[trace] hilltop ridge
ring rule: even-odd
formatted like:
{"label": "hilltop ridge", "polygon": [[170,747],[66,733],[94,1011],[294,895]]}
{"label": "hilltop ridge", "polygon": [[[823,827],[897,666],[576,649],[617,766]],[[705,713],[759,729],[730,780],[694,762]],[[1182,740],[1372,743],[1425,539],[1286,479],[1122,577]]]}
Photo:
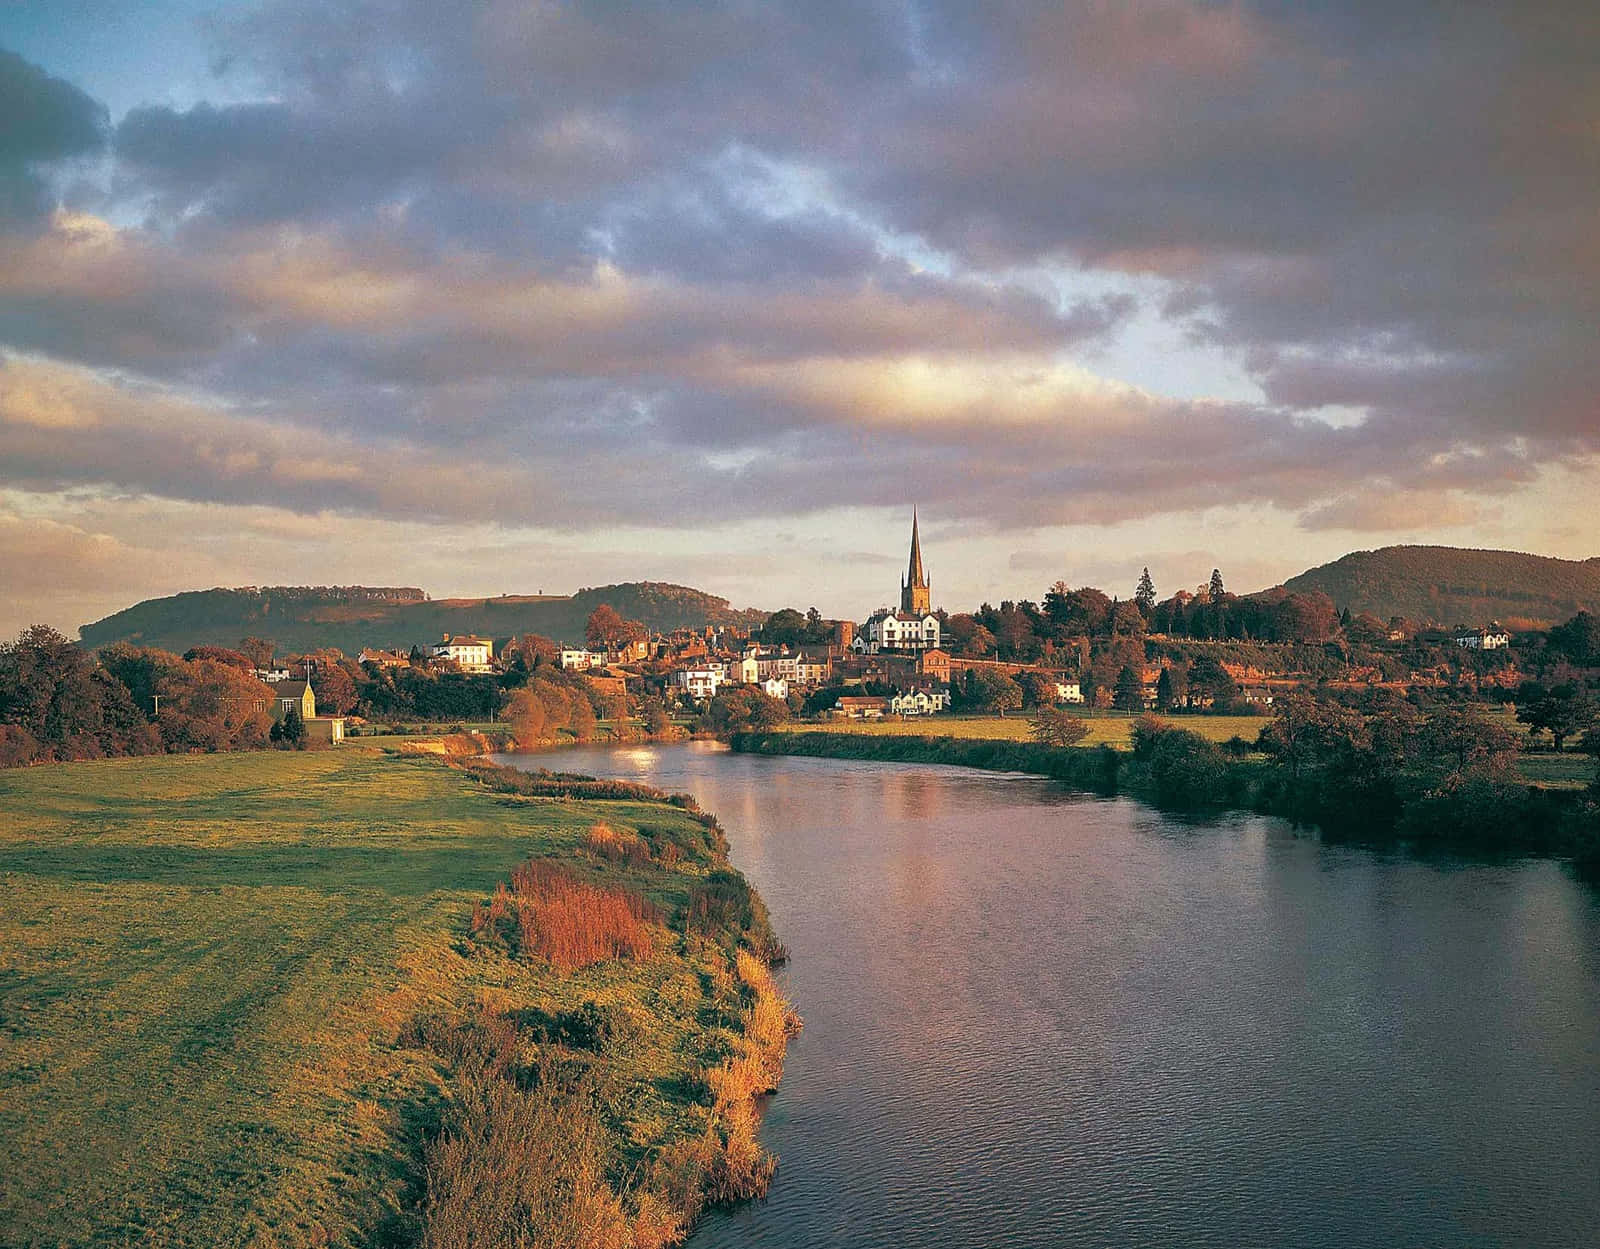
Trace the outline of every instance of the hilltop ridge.
{"label": "hilltop ridge", "polygon": [[1581,610],[1600,613],[1600,558],[1569,560],[1512,551],[1413,545],[1401,545],[1351,553],[1288,579],[1281,588],[1300,593],[1319,591],[1328,595],[1340,609],[1370,613],[1384,619],[1398,614],[1422,625],[1482,624],[1496,619],[1513,628],[1545,627],[1566,620]]}
{"label": "hilltop ridge", "polygon": [[92,650],[123,641],[180,652],[202,644],[233,646],[246,635],[267,638],[285,652],[334,647],[353,655],[366,646],[392,648],[433,641],[445,633],[477,633],[501,638],[529,632],[572,641],[580,641],[587,616],[602,603],[657,630],[718,624],[759,623],[766,613],[732,608],[727,599],[671,583],[644,581],[581,589],[571,596],[509,595],[494,597],[432,599],[415,587],[249,587],[197,590],[143,601],[81,628],[82,643]]}

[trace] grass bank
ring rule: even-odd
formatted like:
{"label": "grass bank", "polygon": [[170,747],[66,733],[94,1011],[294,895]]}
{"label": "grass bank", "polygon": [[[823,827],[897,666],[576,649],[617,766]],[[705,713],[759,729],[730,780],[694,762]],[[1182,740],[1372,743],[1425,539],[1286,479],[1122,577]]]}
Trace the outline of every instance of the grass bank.
{"label": "grass bank", "polygon": [[[458,766],[353,745],[339,750],[124,759],[0,772],[0,1240],[9,1247],[74,1245],[259,1246],[511,1244],[511,1229],[535,1220],[599,1245],[670,1245],[704,1203],[757,1193],[772,1165],[754,1143],[751,1095],[775,1082],[791,1017],[752,948],[773,948],[759,901],[727,863],[725,844],[709,816],[641,789],[540,794],[481,762]],[[561,958],[475,921],[526,863],[551,863],[578,887],[614,892],[639,919],[640,931],[596,961]],[[529,924],[544,922],[543,897],[526,901]]]}

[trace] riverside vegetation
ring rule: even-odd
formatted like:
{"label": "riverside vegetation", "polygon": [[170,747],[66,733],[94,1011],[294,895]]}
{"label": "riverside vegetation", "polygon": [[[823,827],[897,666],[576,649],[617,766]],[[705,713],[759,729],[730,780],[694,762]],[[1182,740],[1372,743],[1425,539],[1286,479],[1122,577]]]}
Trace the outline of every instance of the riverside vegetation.
{"label": "riverside vegetation", "polygon": [[[734,733],[733,749],[761,753],[947,764],[1040,774],[1095,793],[1129,792],[1169,811],[1249,809],[1315,825],[1331,838],[1376,841],[1388,839],[1478,851],[1569,855],[1585,874],[1600,873],[1600,781],[1593,756],[1585,766],[1592,780],[1583,788],[1530,784],[1518,771],[1517,735],[1501,721],[1466,708],[1444,707],[1424,716],[1403,705],[1372,715],[1307,696],[1293,696],[1250,742],[1238,735],[1223,743],[1150,715],[1128,723],[1127,747],[1072,744],[1087,739],[1085,720],[1066,712],[1042,713],[1029,724],[1033,740],[829,729]],[[1600,733],[1585,738],[1588,754],[1600,757]]]}
{"label": "riverside vegetation", "polygon": [[568,775],[540,775],[353,746],[336,751],[144,757],[15,770],[0,775],[0,1139],[0,1223],[7,1246],[112,1245],[659,1246],[678,1242],[702,1208],[762,1193],[776,1165],[756,1141],[756,1097],[777,1085],[787,1038],[798,1024],[769,970],[782,955],[760,900],[728,862],[720,828],[687,797]]}

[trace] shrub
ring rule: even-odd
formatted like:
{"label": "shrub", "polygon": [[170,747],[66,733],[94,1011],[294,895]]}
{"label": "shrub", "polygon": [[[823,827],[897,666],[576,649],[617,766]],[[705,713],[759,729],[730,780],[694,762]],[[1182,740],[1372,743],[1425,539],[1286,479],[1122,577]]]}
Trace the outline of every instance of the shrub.
{"label": "shrub", "polygon": [[1227,763],[1219,746],[1187,730],[1169,730],[1160,734],[1150,751],[1150,772],[1156,800],[1160,805],[1185,810],[1190,810],[1221,805],[1228,800],[1228,772]]}
{"label": "shrub", "polygon": [[1132,754],[1138,759],[1146,759],[1151,755],[1160,739],[1172,731],[1172,726],[1166,721],[1151,715],[1140,715],[1130,727],[1130,742]]}

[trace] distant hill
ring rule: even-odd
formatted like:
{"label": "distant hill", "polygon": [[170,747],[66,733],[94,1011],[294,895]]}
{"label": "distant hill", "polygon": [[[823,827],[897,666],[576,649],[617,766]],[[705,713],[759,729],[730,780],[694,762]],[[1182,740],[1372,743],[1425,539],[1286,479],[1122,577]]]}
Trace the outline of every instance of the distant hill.
{"label": "distant hill", "polygon": [[353,656],[364,647],[394,648],[435,642],[445,633],[478,633],[501,639],[530,631],[558,640],[581,642],[586,618],[602,603],[657,630],[765,621],[765,612],[732,610],[727,600],[687,587],[655,582],[637,582],[585,589],[572,596],[523,596],[430,600],[421,589],[358,587],[253,587],[196,591],[145,601],[81,628],[83,645],[94,650],[121,640],[181,652],[200,644],[233,646],[249,635],[270,639],[284,654],[331,646]]}
{"label": "distant hill", "polygon": [[1480,625],[1497,619],[1509,627],[1543,627],[1566,620],[1580,610],[1600,613],[1600,558],[1573,561],[1516,552],[1429,546],[1395,546],[1351,554],[1287,580],[1283,588],[1297,592],[1322,591],[1339,607],[1384,618],[1399,614],[1416,622],[1451,627],[1459,624]]}

